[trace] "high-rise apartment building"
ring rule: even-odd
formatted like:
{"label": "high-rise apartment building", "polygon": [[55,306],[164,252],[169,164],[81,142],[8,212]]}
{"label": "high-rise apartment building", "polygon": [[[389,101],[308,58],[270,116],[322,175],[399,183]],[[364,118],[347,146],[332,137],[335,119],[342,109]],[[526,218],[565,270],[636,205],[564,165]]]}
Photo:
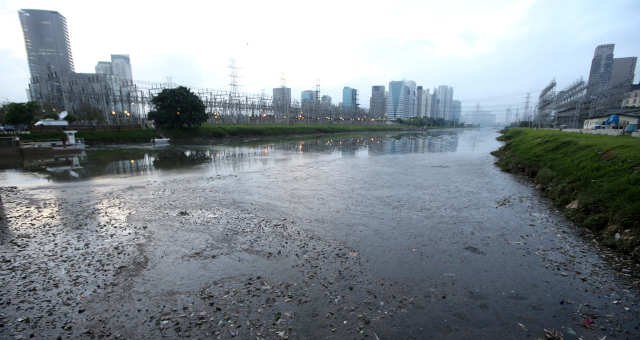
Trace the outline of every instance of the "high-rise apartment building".
{"label": "high-rise apartment building", "polygon": [[27,9],[23,9],[18,11],[24,37],[30,73],[29,94],[30,100],[38,101],[44,105],[51,105],[54,109],[58,107],[61,111],[64,106],[63,85],[69,75],[74,72],[74,67],[65,17],[56,11]]}
{"label": "high-rise apartment building", "polygon": [[430,98],[429,89],[424,89],[423,86],[418,86],[416,92],[416,117],[428,117],[430,110]]}
{"label": "high-rise apartment building", "polygon": [[613,68],[614,51],[615,45],[613,44],[607,44],[603,45],[600,45],[596,47],[592,61],[587,88],[587,95],[596,95],[608,88]]}
{"label": "high-rise apartment building", "polygon": [[440,85],[436,90],[438,102],[437,105],[437,118],[441,118],[447,120],[452,120],[452,111],[453,91],[453,87],[448,86],[444,85]]}
{"label": "high-rise apartment building", "polygon": [[391,81],[389,84],[389,92],[387,100],[387,118],[392,120],[399,119],[408,119],[416,116],[416,85],[414,81],[406,81]]}
{"label": "high-rise apartment building", "polygon": [[426,89],[425,92],[425,101],[426,99],[425,106],[424,118],[429,118],[433,117],[433,111],[432,113],[433,103],[433,94],[429,92],[429,89]]}
{"label": "high-rise apartment building", "polygon": [[349,87],[344,87],[343,90],[343,96],[342,101],[343,109],[347,112],[355,112],[357,109],[358,104],[357,91],[356,89]]}
{"label": "high-rise apartment building", "polygon": [[372,86],[372,94],[370,100],[369,115],[377,117],[384,116],[386,112],[385,88],[384,85],[379,85],[375,86]]}

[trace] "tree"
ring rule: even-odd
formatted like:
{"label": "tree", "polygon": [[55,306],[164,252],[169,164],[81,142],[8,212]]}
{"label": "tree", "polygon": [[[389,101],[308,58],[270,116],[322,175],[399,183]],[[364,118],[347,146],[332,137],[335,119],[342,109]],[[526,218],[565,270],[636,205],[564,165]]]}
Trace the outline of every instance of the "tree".
{"label": "tree", "polygon": [[149,118],[153,120],[158,127],[172,128],[193,127],[199,126],[208,119],[205,110],[205,106],[201,100],[187,88],[182,86],[174,89],[166,89],[152,99],[152,103],[155,109],[149,113]]}
{"label": "tree", "polygon": [[1,125],[4,121],[4,116],[5,116],[8,104],[9,103],[3,103],[1,107],[0,105],[0,123]]}
{"label": "tree", "polygon": [[[74,110],[74,115],[76,120],[83,121],[92,121],[105,122],[105,115],[100,109],[88,104],[81,104],[78,109]],[[71,122],[67,117],[67,121]]]}
{"label": "tree", "polygon": [[34,119],[39,107],[36,102],[28,102],[26,103],[9,103],[6,107],[3,122],[4,124],[17,125],[28,125],[32,123]]}

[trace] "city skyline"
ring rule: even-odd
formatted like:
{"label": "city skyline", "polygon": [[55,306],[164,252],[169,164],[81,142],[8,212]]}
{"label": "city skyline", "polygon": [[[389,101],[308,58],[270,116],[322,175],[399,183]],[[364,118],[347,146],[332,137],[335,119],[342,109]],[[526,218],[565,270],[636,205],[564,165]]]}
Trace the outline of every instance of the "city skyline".
{"label": "city skyline", "polygon": [[[417,11],[433,17],[437,13],[446,18],[467,18],[469,22],[460,21],[459,27],[445,26],[452,31],[437,35],[428,33],[432,23],[411,22],[408,36],[396,40],[396,29],[385,32],[361,20],[350,23],[336,6],[329,4],[320,10],[335,16],[338,23],[357,25],[355,38],[346,41],[334,27],[318,28],[319,39],[310,46],[296,40],[296,46],[303,50],[313,47],[315,53],[288,55],[282,51],[298,33],[290,28],[296,26],[310,27],[302,13],[296,11],[294,4],[251,4],[256,7],[263,7],[265,15],[275,18],[286,15],[285,23],[270,27],[272,20],[255,20],[266,28],[264,33],[254,34],[247,18],[236,18],[238,24],[247,26],[223,35],[215,35],[220,31],[227,31],[232,19],[223,19],[224,30],[216,30],[192,20],[181,25],[165,24],[172,19],[194,15],[196,20],[214,8],[203,8],[201,14],[174,8],[157,8],[158,15],[153,19],[140,17],[135,10],[117,12],[128,25],[114,25],[109,15],[85,15],[91,12],[88,5],[81,3],[54,3],[41,1],[7,2],[0,4],[1,27],[5,33],[0,40],[0,65],[5,76],[0,84],[0,100],[26,100],[26,91],[29,75],[23,38],[16,12],[21,8],[38,8],[56,10],[66,17],[77,72],[93,72],[96,62],[113,53],[129,54],[134,62],[134,80],[164,81],[169,75],[178,83],[194,87],[227,88],[229,58],[236,58],[240,67],[240,83],[247,92],[271,92],[284,72],[287,86],[295,93],[314,87],[316,79],[320,79],[321,95],[327,94],[334,98],[340,98],[343,87],[348,85],[358,90],[362,107],[368,107],[372,86],[400,79],[413,80],[428,90],[445,83],[455,88],[456,98],[462,101],[462,112],[468,111],[478,102],[498,113],[515,104],[521,104],[525,93],[530,91],[534,98],[550,78],[556,78],[562,86],[581,76],[587,80],[594,45],[616,43],[616,56],[637,56],[640,48],[633,36],[640,26],[632,17],[640,6],[630,0],[607,6],[593,2],[572,2],[565,4],[548,4],[532,1],[506,2],[498,1],[482,5],[467,3],[461,10],[452,11],[453,5],[438,4],[431,7],[409,2],[397,3],[394,8],[366,9],[374,18],[398,21],[402,18],[414,18]],[[583,18],[578,24],[556,23],[540,14],[550,12]],[[481,20],[512,14],[504,23],[480,29],[476,26]],[[198,40],[213,35],[222,52],[211,54]],[[266,35],[274,30],[287,28],[286,40]],[[343,52],[337,53],[321,50],[323,46],[333,46],[335,41]],[[536,43],[541,41],[554,48],[534,50]],[[236,5],[225,4],[217,10],[234,11]],[[358,11],[362,4],[350,4],[346,11]],[[597,29],[615,19],[615,24],[607,30]],[[151,44],[162,38],[172,44]],[[528,60],[525,52],[531,53],[538,63]],[[551,34],[559,28],[564,31],[564,35]],[[276,14],[278,8],[286,8],[285,14]],[[155,35],[149,35],[149,27],[154,27]],[[516,76],[525,70],[527,77]],[[568,39],[573,33],[580,39]],[[276,48],[266,48],[265,44],[273,44]],[[438,23],[445,24],[444,19],[438,19]],[[138,39],[141,34],[148,38]]]}

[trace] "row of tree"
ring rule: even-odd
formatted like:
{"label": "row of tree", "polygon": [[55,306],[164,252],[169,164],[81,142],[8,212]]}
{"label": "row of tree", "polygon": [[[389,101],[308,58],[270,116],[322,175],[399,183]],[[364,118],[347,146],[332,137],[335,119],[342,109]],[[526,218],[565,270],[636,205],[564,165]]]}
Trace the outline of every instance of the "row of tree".
{"label": "row of tree", "polygon": [[[29,101],[31,102],[19,103],[15,103],[15,102],[3,104],[0,108],[0,122],[4,125],[10,125],[19,127],[28,126],[42,119],[50,118],[51,119],[58,119],[58,114],[41,110],[40,106],[37,102]],[[68,114],[65,120],[72,122],[76,120],[76,117]]]}
{"label": "row of tree", "polygon": [[39,115],[40,111],[38,103],[34,102],[28,102],[24,103],[9,103],[5,104],[0,107],[0,120],[3,124],[8,125],[16,125],[20,126],[25,125],[29,125],[35,121]]}
{"label": "row of tree", "polygon": [[414,117],[416,118],[404,119],[397,119],[396,122],[404,124],[422,127],[453,127],[462,125],[459,122],[446,120],[442,118],[422,117]]}

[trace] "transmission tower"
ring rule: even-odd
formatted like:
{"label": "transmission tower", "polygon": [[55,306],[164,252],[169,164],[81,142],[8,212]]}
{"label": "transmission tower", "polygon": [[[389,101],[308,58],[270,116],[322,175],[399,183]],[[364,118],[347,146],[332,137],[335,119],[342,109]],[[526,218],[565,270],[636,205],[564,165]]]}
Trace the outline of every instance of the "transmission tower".
{"label": "transmission tower", "polygon": [[239,100],[239,90],[238,75],[236,63],[235,59],[231,57],[230,61],[229,68],[230,73],[229,74],[230,79],[229,88],[229,99],[230,113],[232,114],[239,113],[237,109],[239,108],[238,102]]}

